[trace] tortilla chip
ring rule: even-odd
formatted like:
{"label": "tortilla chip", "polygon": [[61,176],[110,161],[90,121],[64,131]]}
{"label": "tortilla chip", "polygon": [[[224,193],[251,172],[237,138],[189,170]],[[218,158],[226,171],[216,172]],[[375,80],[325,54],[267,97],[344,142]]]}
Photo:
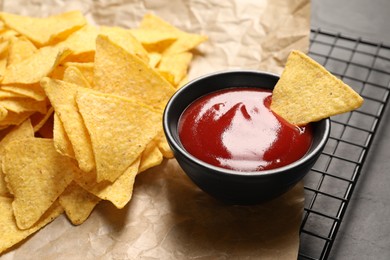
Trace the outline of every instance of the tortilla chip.
{"label": "tortilla chip", "polygon": [[40,82],[45,91],[56,113],[63,124],[66,133],[72,145],[75,157],[81,170],[88,172],[95,168],[95,162],[89,135],[82,118],[78,110],[75,98],[77,91],[81,91],[81,87],[64,81],[45,78]]}
{"label": "tortilla chip", "polygon": [[271,109],[277,114],[292,124],[297,125],[303,125],[323,119],[334,115],[344,113],[356,109],[362,105],[363,99],[350,87],[334,76],[322,66],[300,51],[292,51],[288,58],[286,66],[280,78],[273,91]]}
{"label": "tortilla chip", "polygon": [[163,154],[164,158],[170,159],[174,157],[173,151],[171,150],[169,145],[166,139],[164,132],[161,130],[157,136],[156,139],[157,145],[161,153]]}
{"label": "tortilla chip", "polygon": [[[32,227],[42,216],[71,182],[74,174],[78,169],[69,158],[61,155],[54,150],[53,140],[49,139],[35,138],[26,138],[12,141],[5,148],[2,164],[6,182],[11,188],[14,195],[14,199],[12,205],[17,225],[20,229],[27,229]],[[19,154],[23,150],[23,157]]]}
{"label": "tortilla chip", "polygon": [[14,113],[31,112],[38,112],[42,114],[46,114],[47,110],[47,106],[46,101],[38,101],[28,98],[9,98],[1,100],[0,101],[0,106],[5,108],[9,111],[16,112]]}
{"label": "tortilla chip", "polygon": [[6,70],[3,77],[2,84],[15,84],[19,83],[26,84],[31,84],[39,82],[41,78],[49,75],[54,69],[70,52],[68,49],[61,49],[48,46],[48,47],[41,48],[30,57],[18,63],[10,65]]}
{"label": "tortilla chip", "polygon": [[86,24],[86,20],[80,11],[71,11],[43,18],[35,17],[23,16],[7,13],[0,13],[0,19],[10,28],[27,37],[38,46],[42,46],[54,43],[63,40],[72,33]]}
{"label": "tortilla chip", "polygon": [[8,110],[4,107],[0,105],[0,121],[3,121],[8,115]]}
{"label": "tortilla chip", "polygon": [[[161,114],[146,106],[132,100],[123,98],[117,96],[94,93],[85,93],[79,92],[76,98],[77,104],[91,138],[92,146],[96,162],[97,182],[105,180],[113,182],[139,157],[146,146],[156,135],[161,123]],[[139,120],[146,117],[149,120]]]}
{"label": "tortilla chip", "polygon": [[22,230],[16,225],[13,213],[12,204],[12,199],[8,198],[0,197],[0,234],[2,234],[0,237],[0,254],[6,250],[29,236],[39,230],[59,216],[64,211],[57,201],[47,210],[36,224],[30,228]]}
{"label": "tortilla chip", "polygon": [[34,99],[38,101],[42,101],[46,99],[46,95],[39,83],[34,83],[36,84],[26,84],[28,85],[23,84],[19,84],[5,85],[1,86],[2,90],[17,94],[20,96],[28,97]]}
{"label": "tortilla chip", "polygon": [[[13,127],[13,129],[1,140],[0,145],[0,166],[1,164],[2,158],[4,154],[4,150],[7,145],[14,140],[16,140],[26,138],[32,138],[34,137],[34,133],[30,120],[28,119],[21,124],[17,126]],[[3,196],[10,197],[12,193],[7,186],[4,177],[2,169],[2,167],[0,167],[0,196]]]}
{"label": "tortilla chip", "polygon": [[66,70],[67,67],[76,67],[82,74],[88,82],[90,86],[94,86],[94,63],[92,62],[80,63],[82,62],[66,62],[64,65]]}
{"label": "tortilla chip", "polygon": [[160,53],[156,52],[150,52],[149,54],[148,52],[149,60],[149,66],[152,68],[156,68],[158,65],[162,57],[162,55]]}
{"label": "tortilla chip", "polygon": [[164,54],[171,54],[185,52],[193,49],[201,43],[207,40],[207,36],[195,34],[185,32],[173,26],[167,22],[156,16],[152,14],[148,14],[144,16],[139,29],[155,30],[166,33],[170,33],[178,39],[171,44],[164,50]]}
{"label": "tortilla chip", "polygon": [[160,30],[160,28],[133,28],[135,29],[130,29],[130,33],[140,42],[145,45],[153,45],[157,44],[161,42],[169,42],[169,45],[176,40],[177,40],[178,36],[173,33],[169,30],[165,31]]}
{"label": "tortilla chip", "polygon": [[37,113],[33,114],[30,118],[32,126],[33,124],[34,132],[38,132],[52,116],[54,112],[54,108],[52,107],[50,107],[45,114]]}
{"label": "tortilla chip", "polygon": [[75,153],[72,146],[71,142],[64,128],[63,124],[56,113],[54,113],[53,128],[53,138],[55,149],[61,154],[65,156],[67,156],[71,158],[75,158]]}
{"label": "tortilla chip", "polygon": [[186,52],[181,52],[183,53],[179,53],[168,55],[163,55],[160,62],[158,66],[159,69],[163,71],[168,71],[173,75],[174,79],[174,84],[176,87],[187,74],[188,68],[193,56],[192,53]]}
{"label": "tortilla chip", "polygon": [[96,183],[96,175],[78,174],[74,180],[82,187],[98,197],[103,200],[110,201],[113,205],[119,209],[125,207],[127,203],[131,200],[132,196],[134,183],[139,167],[140,159],[138,159],[132,163],[130,167],[126,169],[124,173],[113,183],[107,181],[103,181],[99,183]]}
{"label": "tortilla chip", "polygon": [[96,38],[99,32],[99,28],[93,25],[87,24],[72,34],[65,40],[59,43],[57,46],[67,48],[73,52],[66,59],[74,61],[78,59],[78,60],[82,60],[86,62],[89,61],[93,61],[94,58]]}
{"label": "tortilla chip", "polygon": [[109,39],[129,53],[130,53],[138,57],[146,63],[150,62],[149,61],[148,53],[147,52],[142,45],[130,32],[131,31],[118,27],[114,27],[102,26],[100,30],[100,34],[108,36]]}
{"label": "tortilla chip", "polygon": [[16,38],[16,37],[11,39],[9,49],[8,48],[7,66],[18,63],[32,56],[37,50],[37,49],[34,44],[25,37],[21,36]]}
{"label": "tortilla chip", "polygon": [[91,88],[91,86],[88,80],[87,79],[77,67],[73,66],[67,66],[64,72],[63,79],[65,81],[74,84],[78,85],[85,88]]}
{"label": "tortilla chip", "polygon": [[83,223],[89,216],[94,208],[98,203],[101,199],[87,191],[74,182],[72,182],[61,195],[59,198],[59,201],[62,207],[63,207],[68,218],[74,225],[79,225]]}
{"label": "tortilla chip", "polygon": [[114,43],[106,36],[98,35],[97,42],[95,60],[95,84],[94,89],[107,93],[115,94],[120,96],[136,98],[155,108],[162,110],[170,97],[174,92],[174,88],[160,75],[152,69],[145,63],[136,56],[126,51],[122,48]]}
{"label": "tortilla chip", "polygon": [[147,170],[148,169],[158,165],[163,161],[163,156],[156,142],[152,140],[146,147],[142,154],[141,158],[141,162],[139,168],[138,173],[140,173]]}
{"label": "tortilla chip", "polygon": [[[17,125],[21,124],[23,122],[30,117],[30,116],[35,113],[33,111],[29,111],[18,113],[11,111],[6,110],[7,112],[5,117],[0,120],[0,126],[4,126]],[[0,116],[2,116],[2,109],[5,109],[1,107],[0,108]]]}

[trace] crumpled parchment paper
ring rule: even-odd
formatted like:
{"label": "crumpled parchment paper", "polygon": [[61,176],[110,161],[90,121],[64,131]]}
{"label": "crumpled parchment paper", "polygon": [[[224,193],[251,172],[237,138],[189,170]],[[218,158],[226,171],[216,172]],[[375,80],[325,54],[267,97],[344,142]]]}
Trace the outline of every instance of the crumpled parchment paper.
{"label": "crumpled parchment paper", "polygon": [[[2,259],[230,259],[297,259],[299,244],[299,233],[304,201],[303,184],[299,183],[295,188],[275,200],[255,206],[236,206],[226,205],[210,197],[195,186],[182,171],[173,158],[159,166],[137,176],[133,197],[129,204],[120,211],[107,202],[100,203],[85,223],[79,226],[72,226],[65,216],[61,216],[47,226],[0,257]],[[45,16],[69,10],[79,9],[84,13],[89,21],[94,24],[132,28],[138,25],[144,14],[152,12],[185,31],[206,34],[210,39],[197,49],[189,74],[190,79],[204,74],[222,70],[237,68],[262,70],[277,73],[281,72],[287,56],[292,49],[307,51],[309,42],[310,0],[225,0],[146,0],[142,1],[118,0],[98,0],[68,1],[64,0],[42,1],[3,0],[1,3],[2,11],[32,16]]]}

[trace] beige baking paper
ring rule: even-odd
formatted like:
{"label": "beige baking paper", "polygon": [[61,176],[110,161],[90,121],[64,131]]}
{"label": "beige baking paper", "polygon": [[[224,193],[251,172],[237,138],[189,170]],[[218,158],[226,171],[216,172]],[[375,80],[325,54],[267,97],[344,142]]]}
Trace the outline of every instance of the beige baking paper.
{"label": "beige baking paper", "polygon": [[[136,180],[133,198],[124,209],[119,210],[107,202],[100,203],[86,222],[79,226],[72,226],[64,214],[29,238],[2,255],[0,259],[170,259],[297,259],[299,244],[299,229],[303,211],[304,195],[302,182],[286,194],[270,202],[254,206],[229,206],[215,200],[197,188],[180,169],[175,160],[170,160],[157,167],[139,175]],[[309,25],[310,5],[309,0],[196,0],[160,0],[138,1],[115,0],[53,1],[35,1],[5,0],[1,2],[3,11],[32,16],[45,16],[69,10],[79,9],[85,14],[90,23],[131,28],[138,25],[144,14],[152,12],[185,31],[204,34],[209,37],[209,41],[200,46],[195,53],[189,76],[190,79],[202,75],[221,70],[242,68],[247,69],[254,69],[280,73],[289,52],[293,49],[307,51],[309,42]]]}

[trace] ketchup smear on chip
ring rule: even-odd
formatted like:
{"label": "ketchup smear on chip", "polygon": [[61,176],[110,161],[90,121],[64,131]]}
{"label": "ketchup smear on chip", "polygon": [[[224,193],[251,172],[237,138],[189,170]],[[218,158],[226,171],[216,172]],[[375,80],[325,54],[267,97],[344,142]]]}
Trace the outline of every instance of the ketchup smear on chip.
{"label": "ketchup smear on chip", "polygon": [[270,90],[254,88],[232,88],[214,92],[199,98],[189,105],[180,117],[178,129],[181,143],[188,152],[197,158],[207,163],[224,168],[241,171],[259,171],[281,167],[300,159],[310,148],[312,140],[312,130],[310,126],[298,127],[289,123],[271,111],[270,106],[272,95]]}

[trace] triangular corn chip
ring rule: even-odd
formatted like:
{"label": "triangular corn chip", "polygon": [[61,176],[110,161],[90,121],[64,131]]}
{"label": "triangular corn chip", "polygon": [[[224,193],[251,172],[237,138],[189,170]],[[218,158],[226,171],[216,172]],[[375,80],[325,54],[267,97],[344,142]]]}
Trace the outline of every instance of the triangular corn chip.
{"label": "triangular corn chip", "polygon": [[192,53],[188,52],[181,52],[183,53],[169,54],[163,55],[160,62],[158,66],[159,69],[163,71],[168,71],[173,74],[174,78],[174,85],[177,86],[187,73],[189,65],[191,61],[193,56]]}
{"label": "triangular corn chip", "polygon": [[288,58],[286,66],[282,74],[273,91],[272,98],[271,109],[277,114],[292,124],[299,125],[304,125],[313,122],[335,115],[354,110],[361,106],[363,102],[363,98],[358,95],[353,89],[334,76],[322,66],[300,51],[292,51]]}
{"label": "triangular corn chip", "polygon": [[25,85],[26,84],[19,84],[5,85],[0,87],[5,91],[8,91],[19,95],[20,96],[29,97],[38,101],[42,101],[46,99],[46,95],[39,83]]}
{"label": "triangular corn chip", "polygon": [[37,101],[33,99],[29,98],[8,98],[6,99],[0,100],[0,106],[5,108],[9,111],[11,111],[17,113],[28,112],[26,111],[33,112],[38,112],[42,114],[46,114],[47,110],[47,105],[46,101]]}
{"label": "triangular corn chip", "polygon": [[133,188],[135,180],[139,167],[140,159],[138,159],[129,166],[122,175],[118,177],[116,181],[112,183],[107,181],[103,181],[99,183],[96,183],[96,176],[91,174],[80,174],[75,177],[75,181],[82,187],[91,193],[103,200],[110,201],[113,205],[119,209],[125,207],[127,203],[131,200],[133,192]]}
{"label": "triangular corn chip", "polygon": [[[0,164],[1,166],[1,161],[4,154],[4,148],[12,141],[24,138],[32,138],[34,137],[34,133],[33,128],[29,119],[28,119],[19,125],[14,127],[0,142]],[[9,197],[12,192],[12,191],[9,190],[4,179],[4,175],[2,169],[2,167],[0,167],[0,196],[5,196]]]}
{"label": "triangular corn chip", "polygon": [[63,80],[70,83],[78,85],[82,87],[89,88],[91,88],[91,86],[88,80],[87,79],[77,67],[73,66],[67,66],[64,72],[63,79]]}
{"label": "triangular corn chip", "polygon": [[171,34],[178,39],[175,41],[164,50],[164,54],[169,54],[185,52],[193,49],[201,43],[207,40],[207,36],[195,34],[185,32],[178,29],[167,22],[156,16],[152,14],[148,14],[144,16],[139,29],[159,30],[158,31],[166,33],[173,33]]}
{"label": "triangular corn chip", "polygon": [[75,225],[79,225],[83,223],[89,216],[94,208],[98,203],[101,199],[87,191],[74,182],[72,182],[61,195],[59,198],[59,202],[64,209],[67,216],[71,222]]}
{"label": "triangular corn chip", "polygon": [[65,40],[59,43],[57,46],[67,48],[71,50],[72,52],[67,59],[71,60],[80,59],[81,56],[83,60],[91,59],[89,61],[93,61],[95,50],[95,46],[96,38],[99,32],[99,27],[88,24],[83,27],[72,34]]}
{"label": "triangular corn chip", "polygon": [[[156,135],[159,129],[161,120],[161,114],[146,106],[129,99],[121,98],[117,96],[92,93],[86,93],[80,92],[76,98],[78,107],[90,135],[96,164],[97,182],[105,180],[113,182],[139,157],[146,146]],[[148,118],[144,121],[140,118]]]}
{"label": "triangular corn chip", "polygon": [[[56,152],[52,139],[33,138],[17,139],[6,146],[2,164],[6,182],[10,187],[14,195],[14,199],[12,205],[17,225],[20,229],[27,229],[33,226],[51,206],[65,189],[71,182],[75,173],[79,170],[68,157],[63,156]],[[20,155],[20,151],[23,151],[23,156]]]}
{"label": "triangular corn chip", "polygon": [[47,210],[36,224],[30,228],[22,230],[16,225],[12,207],[12,199],[8,198],[0,197],[0,235],[0,254],[6,250],[29,236],[39,230],[46,225],[52,221],[61,214],[62,214],[63,210],[57,201]]}
{"label": "triangular corn chip", "polygon": [[41,46],[56,42],[64,39],[72,33],[86,24],[86,20],[80,11],[71,11],[43,18],[23,16],[7,13],[1,13],[0,17],[7,26],[23,35],[24,35],[37,45]]}
{"label": "triangular corn chip", "polygon": [[30,57],[31,56],[37,51],[37,49],[34,44],[25,37],[20,37],[16,38],[16,37],[11,39],[9,48],[8,53],[7,66],[9,66],[12,64],[18,63],[23,60]]}
{"label": "triangular corn chip", "polygon": [[170,159],[174,157],[173,151],[170,148],[164,133],[162,129],[156,137],[155,140],[157,143],[159,149],[162,154],[163,154],[164,158],[166,158]]}
{"label": "triangular corn chip", "polygon": [[75,99],[77,91],[81,89],[81,87],[64,81],[45,78],[40,82],[45,91],[55,111],[63,125],[66,133],[72,145],[75,156],[81,170],[87,172],[95,168],[95,163],[90,142],[90,138],[84,124],[81,116],[78,111]]}
{"label": "triangular corn chip", "polygon": [[75,158],[75,154],[73,148],[73,147],[65,130],[62,122],[59,117],[56,113],[54,113],[53,120],[53,138],[55,149],[61,154],[65,156],[67,156],[71,158]]}
{"label": "triangular corn chip", "polygon": [[50,107],[45,114],[37,113],[33,114],[30,118],[32,126],[33,124],[34,132],[38,132],[46,123],[48,121],[49,121],[52,116],[54,112],[54,108],[52,107]]}
{"label": "triangular corn chip", "polygon": [[142,154],[141,158],[141,162],[139,168],[138,173],[145,171],[148,169],[158,165],[163,161],[163,156],[157,144],[153,139],[146,147]]}
{"label": "triangular corn chip", "polygon": [[162,110],[170,97],[174,92],[174,88],[160,75],[152,69],[144,62],[136,56],[128,52],[111,41],[107,36],[99,35],[97,41],[95,60],[95,84],[94,89],[107,93],[110,93],[126,97],[136,98],[157,109]]}
{"label": "triangular corn chip", "polygon": [[131,31],[118,27],[114,27],[102,26],[100,29],[100,34],[108,36],[109,39],[116,44],[128,52],[138,57],[146,63],[150,62],[149,61],[148,53],[147,52],[142,45],[130,32]]}
{"label": "triangular corn chip", "polygon": [[41,78],[49,75],[54,69],[65,57],[71,53],[68,49],[64,49],[52,47],[48,46],[48,47],[41,48],[31,56],[18,63],[10,65],[6,70],[3,77],[2,84],[15,84],[19,83],[26,84],[31,84],[39,82]]}

